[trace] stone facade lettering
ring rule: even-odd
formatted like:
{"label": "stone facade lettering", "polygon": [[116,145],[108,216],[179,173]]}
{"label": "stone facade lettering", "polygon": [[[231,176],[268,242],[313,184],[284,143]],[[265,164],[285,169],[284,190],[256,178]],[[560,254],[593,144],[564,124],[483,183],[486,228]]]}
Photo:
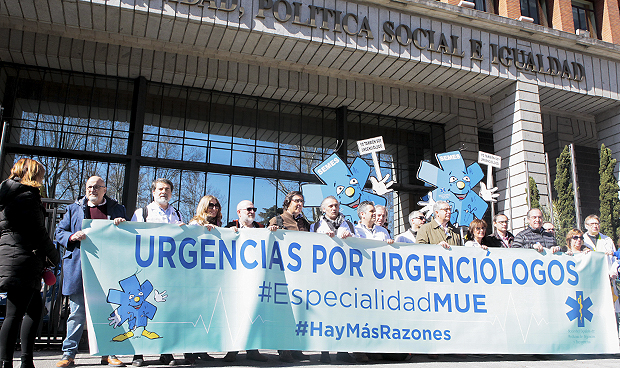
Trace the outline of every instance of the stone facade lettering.
{"label": "stone facade lettering", "polygon": [[[469,42],[469,58],[476,63],[489,58],[492,65],[514,68],[520,71],[555,76],[580,82],[585,79],[585,67],[576,61],[562,60],[552,56],[534,53],[530,51],[509,46],[490,43],[487,50],[481,40],[471,39],[463,41],[456,35],[439,33],[431,29],[419,28],[412,29],[408,24],[397,24],[388,20],[383,22],[381,42],[388,44],[396,43],[403,47],[414,47],[421,51],[435,52],[460,58],[466,58],[465,52],[459,50],[460,43]],[[264,19],[268,16],[280,23],[287,23],[337,33],[342,33],[354,37],[363,37],[370,41],[374,38],[369,19],[363,15],[291,0],[258,0],[258,8],[255,18]],[[241,0],[165,0],[165,2],[205,7],[211,10],[229,12],[238,11],[240,19],[244,13],[243,7],[239,6]]]}

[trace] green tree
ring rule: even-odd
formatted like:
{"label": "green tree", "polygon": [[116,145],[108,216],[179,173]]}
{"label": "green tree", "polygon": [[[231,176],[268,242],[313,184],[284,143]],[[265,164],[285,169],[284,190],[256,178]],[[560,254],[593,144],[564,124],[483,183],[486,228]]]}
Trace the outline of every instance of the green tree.
{"label": "green tree", "polygon": [[575,217],[574,192],[570,169],[571,167],[571,156],[569,146],[565,146],[564,150],[556,160],[556,175],[554,183],[554,187],[557,193],[557,201],[554,201],[555,207],[554,213],[556,220],[555,224],[556,230],[556,235],[558,239],[564,239],[567,232],[576,226]]}
{"label": "green tree", "polygon": [[283,213],[283,209],[278,207],[277,205],[274,205],[268,208],[264,208],[262,212],[258,213],[259,216],[263,219],[261,222],[264,226],[268,226],[269,222],[270,219],[278,215]]}
{"label": "green tree", "polygon": [[600,179],[599,193],[600,207],[600,229],[601,233],[608,235],[614,240],[615,245],[620,235],[620,200],[618,196],[619,188],[618,183],[613,173],[617,163],[616,159],[612,158],[610,149],[601,144],[599,173]]}
{"label": "green tree", "polygon": [[529,184],[530,200],[531,208],[541,208],[540,205],[540,195],[535,181],[530,175],[529,180]]}

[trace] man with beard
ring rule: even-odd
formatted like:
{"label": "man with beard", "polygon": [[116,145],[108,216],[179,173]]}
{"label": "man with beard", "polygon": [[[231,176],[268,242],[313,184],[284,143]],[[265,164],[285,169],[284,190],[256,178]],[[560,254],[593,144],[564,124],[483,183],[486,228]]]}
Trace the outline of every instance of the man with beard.
{"label": "man with beard", "polygon": [[[242,228],[263,228],[263,225],[255,221],[257,209],[250,200],[242,200],[237,206],[237,211],[238,219],[230,222],[226,225],[227,228],[231,228],[236,232]],[[268,358],[260,353],[257,349],[252,350],[247,350],[246,359],[263,362],[267,362]],[[234,362],[239,351],[229,351],[224,358],[224,362]]]}
{"label": "man with beard", "polygon": [[170,180],[163,178],[158,178],[151,184],[151,189],[154,201],[142,208],[136,210],[131,220],[130,221],[156,223],[181,224],[183,223],[180,212],[169,204],[174,186]]}
{"label": "man with beard", "polygon": [[[103,179],[97,176],[93,176],[86,181],[86,195],[67,206],[65,215],[56,228],[55,235],[58,242],[66,249],[63,259],[63,277],[62,292],[69,297],[70,314],[67,320],[66,337],[62,346],[63,356],[55,365],[61,368],[73,366],[78,347],[86,321],[85,302],[83,291],[80,245],[82,240],[86,239],[86,234],[82,230],[82,219],[113,219],[116,226],[125,220],[125,207],[106,195],[106,188]],[[102,357],[101,363],[113,366],[124,366],[122,362],[113,355]]]}
{"label": "man with beard", "polygon": [[323,214],[317,222],[311,225],[310,232],[314,232],[323,233],[331,237],[336,236],[343,239],[354,235],[354,227],[352,223],[345,219],[345,216],[340,211],[340,204],[334,196],[327,196],[322,202],[320,206]]}
{"label": "man with beard", "polygon": [[[309,231],[310,225],[308,221],[303,214],[304,197],[301,191],[290,191],[285,197],[283,203],[283,213],[270,219],[268,229],[272,231],[280,229],[295,231]],[[309,356],[304,354],[300,351],[296,350],[278,350],[281,362],[292,362],[295,360],[310,360]]]}
{"label": "man with beard", "polygon": [[[170,180],[163,178],[159,178],[152,182],[151,187],[152,194],[154,201],[142,208],[136,210],[131,220],[137,222],[161,223],[176,224],[182,225],[183,223],[180,212],[169,203],[173,189],[173,184]],[[160,354],[160,360],[163,364],[172,365],[178,365],[172,354]],[[144,364],[144,360],[143,355],[134,355],[132,365],[140,367]],[[192,354],[186,353],[185,357],[188,363],[192,363],[196,360]]]}

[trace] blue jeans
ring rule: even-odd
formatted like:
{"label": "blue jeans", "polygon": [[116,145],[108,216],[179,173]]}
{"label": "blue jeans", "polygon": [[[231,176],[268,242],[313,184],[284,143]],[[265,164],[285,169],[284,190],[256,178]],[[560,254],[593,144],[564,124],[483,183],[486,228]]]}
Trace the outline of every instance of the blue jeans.
{"label": "blue jeans", "polygon": [[66,336],[62,346],[63,355],[74,358],[77,353],[80,340],[86,323],[85,302],[83,293],[78,293],[69,296],[69,301],[70,313],[67,321],[66,332]]}

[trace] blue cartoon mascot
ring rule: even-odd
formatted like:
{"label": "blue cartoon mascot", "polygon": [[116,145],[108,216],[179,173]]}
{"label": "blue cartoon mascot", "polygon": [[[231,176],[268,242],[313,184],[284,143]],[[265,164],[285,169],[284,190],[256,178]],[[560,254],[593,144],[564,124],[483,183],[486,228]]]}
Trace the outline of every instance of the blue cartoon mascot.
{"label": "blue cartoon mascot", "polygon": [[475,218],[482,218],[489,207],[485,200],[492,200],[499,195],[493,193],[497,188],[487,190],[486,185],[480,183],[481,189],[480,193],[484,199],[474,192],[473,188],[485,177],[479,163],[474,163],[467,167],[459,151],[436,154],[439,167],[433,165],[422,160],[417,176],[421,180],[438,188],[429,193],[429,201],[419,203],[428,205],[422,210],[430,210],[435,201],[443,200],[449,203],[452,208],[451,223],[457,225],[467,225]]}
{"label": "blue cartoon mascot", "polygon": [[[349,221],[354,221],[358,218],[357,213],[357,208],[362,201],[370,201],[375,203],[375,205],[386,205],[387,202],[385,198],[379,195],[363,190],[365,184],[369,177],[372,168],[361,158],[356,158],[350,168],[335,152],[313,169],[314,174],[325,184],[304,184],[300,186],[305,199],[305,205],[309,207],[318,207],[324,198],[331,195],[335,196],[341,204],[341,211]],[[378,181],[378,185],[386,186],[387,175],[382,181]],[[372,180],[374,189],[376,180]]]}
{"label": "blue cartoon mascot", "polygon": [[[154,289],[151,282],[147,280],[141,285],[135,274],[118,282],[123,290],[110,289],[107,298],[108,303],[120,305],[109,316],[110,325],[115,328],[127,321],[129,330],[125,333],[116,336],[112,340],[117,342],[121,342],[134,336],[134,330],[139,327],[144,327],[141,335],[149,339],[156,339],[161,337],[157,333],[146,330],[148,320],[153,318],[156,312],[157,307],[146,300]],[[165,302],[167,297],[165,290],[161,294],[155,289],[154,298],[156,302]]]}

